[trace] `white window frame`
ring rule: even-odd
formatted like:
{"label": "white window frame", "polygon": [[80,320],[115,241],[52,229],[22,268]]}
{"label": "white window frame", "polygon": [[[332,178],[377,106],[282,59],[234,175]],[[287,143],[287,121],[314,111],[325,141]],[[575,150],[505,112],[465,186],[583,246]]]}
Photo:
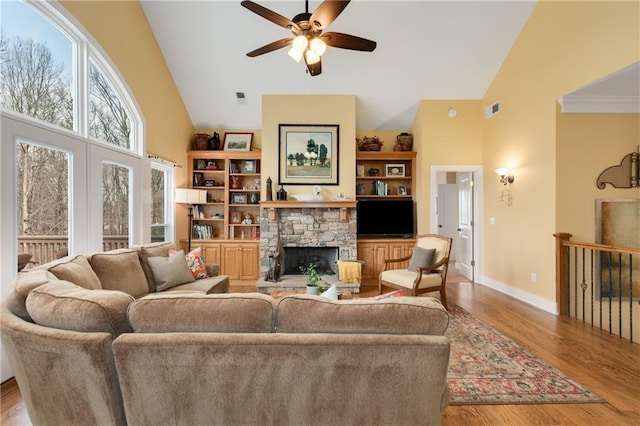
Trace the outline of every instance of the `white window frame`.
{"label": "white window frame", "polygon": [[[175,217],[174,200],[175,166],[174,164],[155,157],[151,157],[149,172],[153,169],[163,172],[165,178],[164,195],[165,204],[164,207],[164,211],[165,223],[161,224],[155,224],[151,223],[147,229],[149,230],[149,240],[150,238],[151,225],[161,225],[165,227],[165,231],[166,241],[173,241],[173,237],[175,234]],[[151,203],[151,180],[149,177],[149,190],[145,192],[149,193],[149,209],[147,213],[147,216],[151,222],[150,215],[152,206]]]}

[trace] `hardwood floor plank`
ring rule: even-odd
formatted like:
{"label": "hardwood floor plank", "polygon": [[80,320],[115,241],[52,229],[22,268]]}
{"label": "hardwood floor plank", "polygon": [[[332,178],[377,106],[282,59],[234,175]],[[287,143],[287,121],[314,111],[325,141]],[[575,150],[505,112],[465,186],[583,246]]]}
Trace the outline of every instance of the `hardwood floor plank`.
{"label": "hardwood floor plank", "polygon": [[[530,352],[557,368],[607,401],[606,403],[577,404],[499,405],[451,406],[444,411],[442,425],[519,425],[640,425],[640,345],[618,338],[598,329],[564,317],[559,317],[543,311],[487,287],[468,282],[451,267],[447,288],[449,301],[458,305],[521,345]],[[24,404],[14,380],[2,385],[0,405],[1,417],[0,424],[8,426],[25,426],[30,425]],[[255,292],[255,282],[238,281],[231,283],[230,292]],[[359,297],[369,297],[377,294],[377,285],[374,280],[363,283]]]}

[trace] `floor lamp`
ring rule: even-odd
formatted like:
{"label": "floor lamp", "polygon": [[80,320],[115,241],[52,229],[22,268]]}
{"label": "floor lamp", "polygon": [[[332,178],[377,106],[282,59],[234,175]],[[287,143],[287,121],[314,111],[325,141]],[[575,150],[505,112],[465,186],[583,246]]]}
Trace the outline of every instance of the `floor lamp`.
{"label": "floor lamp", "polygon": [[207,202],[207,190],[202,190],[187,188],[175,188],[175,202],[179,204],[189,204],[189,211],[188,215],[189,219],[188,238],[188,252],[191,252],[191,244],[193,228],[193,213],[194,207],[198,204],[202,204]]}

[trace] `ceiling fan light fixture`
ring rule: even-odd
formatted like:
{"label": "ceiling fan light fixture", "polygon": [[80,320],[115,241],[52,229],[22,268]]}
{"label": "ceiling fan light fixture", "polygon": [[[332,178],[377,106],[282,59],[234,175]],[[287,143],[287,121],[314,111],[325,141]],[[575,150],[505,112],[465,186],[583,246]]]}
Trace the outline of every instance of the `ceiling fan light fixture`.
{"label": "ceiling fan light fixture", "polygon": [[307,49],[305,53],[306,63],[310,65],[317,64],[320,60],[320,56],[315,53],[312,49]]}
{"label": "ceiling fan light fixture", "polygon": [[293,40],[292,45],[293,49],[295,49],[301,52],[301,53],[304,52],[308,45],[308,41],[306,37],[303,35],[297,35]]}
{"label": "ceiling fan light fixture", "polygon": [[317,37],[315,37],[311,40],[310,44],[310,48],[319,56],[322,56],[325,52],[327,48],[327,46],[325,42],[321,39]]}
{"label": "ceiling fan light fixture", "polygon": [[299,50],[298,50],[294,47],[293,47],[288,51],[288,55],[295,61],[299,63],[302,58],[303,54],[303,51]]}

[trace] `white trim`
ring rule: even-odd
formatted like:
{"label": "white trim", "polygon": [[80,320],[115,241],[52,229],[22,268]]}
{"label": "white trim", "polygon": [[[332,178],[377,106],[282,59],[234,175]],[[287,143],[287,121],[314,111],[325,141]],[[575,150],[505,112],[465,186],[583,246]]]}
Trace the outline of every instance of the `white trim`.
{"label": "white trim", "polygon": [[573,96],[572,95],[562,97],[557,101],[561,104],[563,113],[640,113],[640,97],[636,96]]}
{"label": "white trim", "polygon": [[509,285],[484,276],[480,279],[482,280],[476,283],[485,286],[512,297],[530,305],[556,315],[558,315],[557,303]]}
{"label": "white trim", "polygon": [[436,176],[438,171],[451,172],[473,172],[474,212],[473,211],[474,253],[474,277],[482,277],[482,264],[483,255],[482,250],[483,232],[482,207],[484,204],[483,197],[483,166],[479,165],[431,165],[430,180],[430,194],[429,198],[430,220],[429,228],[431,233],[438,233],[436,209],[437,205],[438,185]]}

